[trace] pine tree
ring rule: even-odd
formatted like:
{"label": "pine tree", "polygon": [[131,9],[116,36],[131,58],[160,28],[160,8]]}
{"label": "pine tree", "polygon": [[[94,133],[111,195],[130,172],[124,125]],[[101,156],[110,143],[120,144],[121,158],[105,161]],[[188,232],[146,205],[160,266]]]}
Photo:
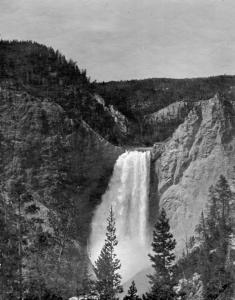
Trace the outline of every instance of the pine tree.
{"label": "pine tree", "polygon": [[130,288],[129,286],[128,294],[122,299],[125,300],[140,300],[142,299],[138,296],[137,291],[137,289],[134,281],[132,281]]}
{"label": "pine tree", "polygon": [[120,261],[117,257],[114,251],[115,246],[117,246],[118,242],[116,236],[115,220],[113,212],[111,207],[109,216],[107,220],[108,225],[107,226],[106,237],[104,245],[102,249],[99,257],[95,263],[95,272],[97,279],[96,288],[99,293],[102,300],[109,300],[118,299],[115,295],[122,292],[121,281],[121,277],[118,271],[121,267]]}
{"label": "pine tree", "polygon": [[199,235],[201,243],[200,262],[200,272],[202,277],[204,292],[203,290],[204,299],[217,299],[218,295],[226,294],[225,298],[220,299],[227,299],[229,293],[231,293],[232,285],[234,280],[230,267],[231,263],[229,262],[228,251],[232,230],[232,223],[230,214],[232,197],[231,191],[227,181],[224,176],[221,176],[215,186],[210,187],[209,192],[209,198],[206,217],[202,214],[202,216],[197,231]]}
{"label": "pine tree", "polygon": [[154,271],[153,275],[148,275],[150,281],[151,288],[150,293],[147,293],[145,298],[149,299],[162,300],[168,300],[173,299],[175,295],[174,290],[174,285],[175,285],[173,273],[173,267],[172,265],[175,259],[175,256],[173,252],[176,242],[173,236],[170,232],[169,220],[166,216],[166,213],[164,209],[162,209],[158,220],[154,228],[153,235],[153,239],[152,246],[153,254],[149,254],[150,260],[151,260]]}

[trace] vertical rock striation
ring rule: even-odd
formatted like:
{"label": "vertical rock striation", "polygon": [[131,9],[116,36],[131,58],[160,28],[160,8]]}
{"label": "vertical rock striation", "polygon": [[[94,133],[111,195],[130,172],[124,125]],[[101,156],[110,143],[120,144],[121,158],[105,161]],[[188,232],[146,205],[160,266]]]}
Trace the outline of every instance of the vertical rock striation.
{"label": "vertical rock striation", "polygon": [[198,223],[201,212],[206,206],[209,187],[217,181],[218,177],[222,174],[227,178],[234,190],[234,185],[235,171],[234,173],[235,161],[235,112],[231,103],[227,101],[222,101],[217,95],[213,98],[196,104],[187,117],[184,123],[180,125],[174,133],[171,139],[165,144],[165,149],[159,158],[155,161],[155,171],[157,174],[159,183],[158,188],[160,199],[159,206],[165,208],[170,219],[170,224],[173,232],[177,240],[177,252],[180,253],[184,247],[187,240],[193,234],[195,227]]}

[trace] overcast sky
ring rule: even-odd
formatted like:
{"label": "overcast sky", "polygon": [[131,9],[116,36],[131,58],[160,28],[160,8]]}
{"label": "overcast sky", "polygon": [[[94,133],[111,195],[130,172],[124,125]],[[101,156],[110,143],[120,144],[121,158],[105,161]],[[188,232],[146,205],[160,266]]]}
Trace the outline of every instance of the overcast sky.
{"label": "overcast sky", "polygon": [[140,78],[159,77],[175,77],[175,78],[204,76],[220,74],[235,74],[235,0],[230,0],[0,0],[0,34],[3,39],[30,39],[58,49],[69,58],[76,60],[80,68],[86,68],[89,76],[93,79],[100,81]]}

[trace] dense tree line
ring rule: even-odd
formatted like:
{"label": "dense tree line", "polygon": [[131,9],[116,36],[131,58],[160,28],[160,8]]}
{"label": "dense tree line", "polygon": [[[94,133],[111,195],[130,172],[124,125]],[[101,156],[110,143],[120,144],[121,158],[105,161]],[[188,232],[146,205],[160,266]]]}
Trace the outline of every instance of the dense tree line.
{"label": "dense tree line", "polygon": [[[190,238],[186,246],[187,251],[184,255],[178,262],[178,267],[179,277],[192,278],[195,273],[199,274],[203,289],[203,299],[207,300],[211,299],[230,300],[234,292],[235,272],[233,263],[235,255],[234,251],[231,247],[232,238],[234,235],[234,196],[231,191],[227,181],[224,176],[221,175],[216,185],[211,187],[209,191],[209,201],[205,212],[202,212],[200,222],[196,230],[196,235]],[[187,293],[187,284],[186,286],[186,295]]]}
{"label": "dense tree line", "polygon": [[[169,222],[164,209],[161,210],[153,232],[152,251],[149,256],[154,271],[148,275],[150,287],[148,292],[143,296],[143,300],[154,300],[193,299],[199,291],[197,286],[201,281],[203,300],[231,300],[234,292],[234,286],[235,272],[233,263],[234,255],[231,251],[231,236],[234,232],[232,216],[232,203],[233,195],[225,178],[221,176],[215,186],[210,187],[209,198],[206,213],[202,213],[200,222],[196,230],[197,235],[191,238],[187,245],[187,252],[179,261],[175,260],[174,250],[176,243],[170,230]],[[13,180],[10,183],[11,197],[7,203],[1,199],[0,220],[1,224],[0,255],[0,267],[1,293],[2,299],[31,299],[40,300],[49,298],[48,282],[44,281],[43,272],[60,272],[60,268],[64,268],[62,261],[55,261],[52,256],[45,264],[45,255],[49,256],[48,243],[55,242],[51,235],[43,229],[43,219],[37,217],[37,211],[41,209],[35,205],[21,180]],[[120,271],[121,263],[114,251],[118,243],[115,225],[115,217],[111,208],[109,214],[104,245],[94,267],[96,278],[91,280],[88,269],[84,272],[82,283],[77,290],[77,294],[98,295],[101,300],[118,300],[118,294],[122,292]],[[133,281],[124,300],[137,300],[141,299]],[[52,276],[52,281],[55,281],[52,290],[56,290],[56,277]],[[15,222],[9,222],[12,215]]]}
{"label": "dense tree line", "polygon": [[[196,229],[197,237],[192,237],[187,244],[187,251],[180,260],[176,261],[174,251],[176,243],[170,230],[169,222],[164,209],[161,210],[153,232],[152,252],[149,256],[154,271],[148,275],[150,287],[149,292],[142,296],[144,300],[168,300],[179,299],[183,300],[194,299],[200,292],[200,288],[202,285],[202,296],[204,300],[231,300],[234,292],[235,272],[233,263],[235,254],[231,252],[231,240],[234,233],[234,225],[232,216],[233,206],[233,195],[227,181],[224,176],[221,175],[216,185],[211,187],[209,191],[209,198],[206,213],[202,213],[200,222]],[[102,300],[116,299],[121,276],[116,273],[120,268],[120,263],[114,254],[112,260],[113,250],[113,246],[117,245],[115,233],[115,223],[111,210],[108,224],[105,245],[101,252],[100,256],[96,263],[96,273],[98,280],[98,285]],[[133,281],[124,299],[140,299],[134,282]],[[116,278],[118,281],[111,281]]]}
{"label": "dense tree line", "polygon": [[[42,99],[47,98],[61,105],[69,116],[78,125],[83,119],[93,129],[106,139],[116,145],[151,145],[157,141],[162,141],[169,137],[175,129],[182,121],[185,116],[178,117],[165,123],[160,121],[153,127],[143,121],[144,116],[157,111],[176,101],[182,101],[187,104],[212,97],[217,93],[222,94],[225,98],[234,99],[235,89],[235,80],[233,76],[221,76],[206,78],[176,80],[172,79],[153,79],[100,83],[91,82],[85,70],[80,70],[76,62],[69,60],[57,50],[31,41],[8,41],[0,40],[0,81],[2,86],[6,85],[11,88],[26,91],[32,95]],[[112,105],[126,116],[129,122],[127,135],[123,134],[108,111],[94,97],[95,92],[104,98],[106,106]]]}
{"label": "dense tree line", "polygon": [[217,93],[224,95],[235,100],[234,96],[235,76],[222,75],[224,76],[218,76],[205,78],[185,79],[151,78],[153,79],[121,81],[115,81],[96,83],[95,86],[96,91],[105,99],[106,103],[115,105],[123,114],[134,118],[136,114],[146,115],[157,111],[176,101],[192,102],[209,99]]}
{"label": "dense tree line", "polygon": [[39,93],[49,93],[50,90],[56,92],[57,88],[59,94],[59,86],[63,87],[67,85],[78,84],[83,87],[85,84],[88,89],[89,85],[89,79],[86,74],[86,70],[80,70],[75,62],[71,60],[68,61],[58,50],[55,52],[53,48],[30,41],[21,41],[13,40],[15,41],[0,40],[0,54],[1,58],[0,67],[0,76],[1,80],[11,80],[12,83],[30,85],[33,87],[39,86],[48,87],[49,91],[42,91]]}
{"label": "dense tree line", "polygon": [[[95,83],[95,91],[102,96],[105,100],[106,105],[113,105],[120,111],[130,120],[131,124],[130,130],[131,134],[131,138],[130,142],[134,144],[151,145],[155,142],[163,141],[169,137],[184,119],[187,115],[194,102],[202,100],[206,100],[211,98],[218,94],[221,99],[227,99],[235,101],[235,77],[225,75],[205,78],[185,79],[177,79],[157,78],[141,80],[133,80],[127,81]],[[153,124],[144,121],[146,117],[150,119],[150,115],[160,110],[177,101],[183,103],[185,107],[184,111],[180,109],[180,115],[176,114],[174,118],[168,119],[168,115],[164,120],[159,119]]]}
{"label": "dense tree line", "polygon": [[110,113],[105,110],[102,104],[95,100],[94,93],[94,84],[87,75],[86,70],[80,70],[76,62],[67,59],[64,55],[50,47],[30,41],[10,41],[0,40],[0,80],[1,86],[10,89],[20,90],[38,98],[42,99],[46,98],[61,105],[68,115],[78,127],[82,119],[88,123],[90,127],[112,143],[117,144],[122,137]]}

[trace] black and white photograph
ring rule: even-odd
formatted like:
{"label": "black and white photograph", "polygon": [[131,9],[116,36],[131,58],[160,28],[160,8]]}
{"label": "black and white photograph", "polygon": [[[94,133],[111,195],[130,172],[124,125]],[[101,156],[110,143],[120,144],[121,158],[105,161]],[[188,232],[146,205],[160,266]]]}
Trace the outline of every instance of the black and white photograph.
{"label": "black and white photograph", "polygon": [[0,300],[235,300],[235,0],[0,0]]}

